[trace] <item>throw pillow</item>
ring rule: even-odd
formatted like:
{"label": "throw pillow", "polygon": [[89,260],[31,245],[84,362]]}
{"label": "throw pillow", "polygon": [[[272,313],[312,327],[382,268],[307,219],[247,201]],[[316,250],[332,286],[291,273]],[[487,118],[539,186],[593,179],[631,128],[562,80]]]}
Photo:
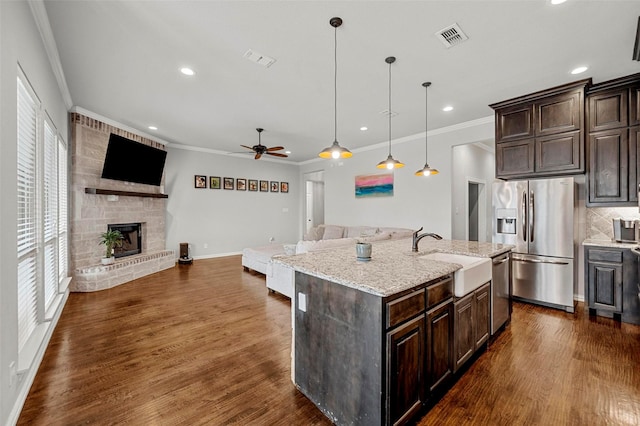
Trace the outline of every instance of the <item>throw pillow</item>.
{"label": "throw pillow", "polygon": [[341,226],[331,225],[324,225],[324,232],[322,238],[323,240],[336,239],[343,238],[344,230],[345,229]]}

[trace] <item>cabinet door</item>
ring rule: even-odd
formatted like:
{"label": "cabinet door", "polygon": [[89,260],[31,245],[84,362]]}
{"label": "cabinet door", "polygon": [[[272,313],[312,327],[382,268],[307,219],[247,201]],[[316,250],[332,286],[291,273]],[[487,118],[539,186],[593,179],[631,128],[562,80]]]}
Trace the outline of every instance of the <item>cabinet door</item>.
{"label": "cabinet door", "polygon": [[584,165],[583,156],[581,152],[582,140],[582,134],[579,130],[574,132],[537,138],[535,141],[535,169],[536,173],[553,173],[562,171],[573,172],[579,172],[584,170]]}
{"label": "cabinet door", "polygon": [[402,424],[415,415],[421,408],[424,402],[425,388],[424,376],[425,354],[425,315],[423,314],[387,334],[387,424]]}
{"label": "cabinet door", "polygon": [[629,171],[629,185],[628,189],[629,193],[629,201],[636,203],[638,200],[638,195],[640,180],[640,158],[638,154],[640,153],[640,125],[629,129],[628,133],[629,141],[629,165],[628,163]]}
{"label": "cabinet door", "polygon": [[521,141],[496,143],[496,177],[501,178],[512,178],[518,176],[524,176],[534,174],[534,139],[519,140]]}
{"label": "cabinet door", "polygon": [[534,136],[533,117],[533,104],[518,105],[500,109],[496,111],[496,142],[507,141],[518,139],[526,138]]}
{"label": "cabinet door", "polygon": [[640,87],[632,87],[629,92],[629,126],[633,126],[640,125]]}
{"label": "cabinet door", "polygon": [[589,294],[588,296],[589,308],[593,309],[617,312],[621,312],[622,308],[622,273],[623,269],[622,264],[591,262],[588,263],[588,272]]}
{"label": "cabinet door", "polygon": [[428,349],[427,356],[427,381],[429,388],[429,392],[434,393],[441,386],[446,384],[453,373],[453,303],[449,301],[440,305],[427,313],[427,345]]}
{"label": "cabinet door", "polygon": [[589,140],[589,203],[629,202],[628,177],[628,132],[625,128],[601,132],[590,135]]}
{"label": "cabinet door", "polygon": [[475,306],[474,321],[475,351],[488,340],[490,332],[490,287],[488,283],[474,292],[474,302]]}
{"label": "cabinet door", "polygon": [[611,91],[588,96],[588,126],[589,132],[596,132],[611,129],[625,127],[628,125],[628,89],[618,89]]}
{"label": "cabinet door", "polygon": [[535,133],[536,137],[546,136],[548,135],[573,131],[580,131],[582,127],[583,115],[583,93],[577,91],[551,97],[535,103]]}
{"label": "cabinet door", "polygon": [[473,294],[470,294],[454,303],[455,315],[454,351],[455,361],[454,370],[457,371],[472,355],[474,351],[475,342],[473,322]]}

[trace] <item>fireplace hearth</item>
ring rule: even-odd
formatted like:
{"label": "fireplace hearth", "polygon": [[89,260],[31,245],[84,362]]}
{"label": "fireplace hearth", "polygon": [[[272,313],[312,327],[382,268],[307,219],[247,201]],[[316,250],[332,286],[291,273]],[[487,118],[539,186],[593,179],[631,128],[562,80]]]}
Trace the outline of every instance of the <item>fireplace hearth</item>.
{"label": "fireplace hearth", "polygon": [[108,224],[108,230],[117,230],[123,235],[122,246],[114,248],[114,257],[117,258],[134,255],[142,253],[142,223],[128,223],[126,224]]}

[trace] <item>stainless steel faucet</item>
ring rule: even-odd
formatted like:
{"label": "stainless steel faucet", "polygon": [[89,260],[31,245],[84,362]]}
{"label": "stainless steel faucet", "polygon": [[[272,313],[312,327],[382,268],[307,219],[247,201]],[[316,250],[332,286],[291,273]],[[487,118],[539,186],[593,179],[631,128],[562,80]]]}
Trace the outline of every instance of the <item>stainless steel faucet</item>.
{"label": "stainless steel faucet", "polygon": [[413,233],[412,244],[412,252],[418,252],[418,244],[421,239],[425,237],[431,237],[437,240],[442,240],[442,237],[440,235],[433,233],[427,233],[419,234],[419,232],[423,230],[423,227],[422,227]]}

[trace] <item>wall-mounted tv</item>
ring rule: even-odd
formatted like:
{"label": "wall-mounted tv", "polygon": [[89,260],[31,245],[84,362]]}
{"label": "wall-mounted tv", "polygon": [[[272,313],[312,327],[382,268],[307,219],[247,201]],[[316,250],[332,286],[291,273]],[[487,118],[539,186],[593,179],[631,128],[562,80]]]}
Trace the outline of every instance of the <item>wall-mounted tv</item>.
{"label": "wall-mounted tv", "polygon": [[110,136],[102,173],[102,178],[146,184],[159,186],[161,183],[166,156],[167,152],[123,137],[112,133]]}

